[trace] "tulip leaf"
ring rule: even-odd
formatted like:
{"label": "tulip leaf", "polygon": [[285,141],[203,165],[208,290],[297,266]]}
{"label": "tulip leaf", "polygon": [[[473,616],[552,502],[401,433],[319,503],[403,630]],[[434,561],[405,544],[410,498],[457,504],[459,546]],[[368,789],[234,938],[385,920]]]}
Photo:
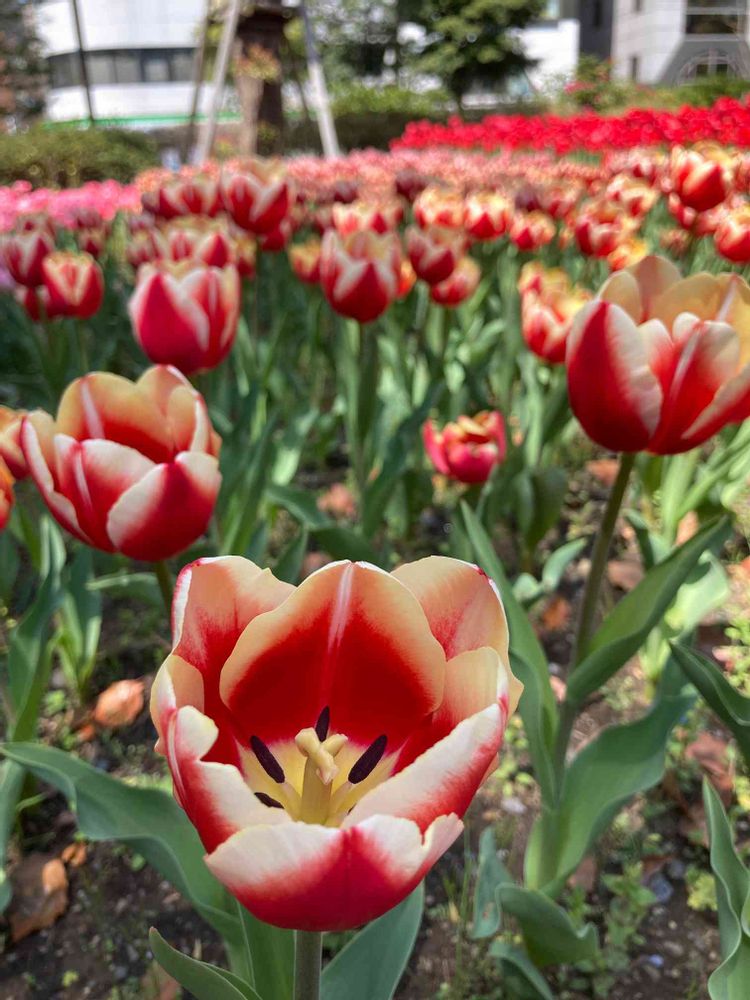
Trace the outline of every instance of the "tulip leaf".
{"label": "tulip leaf", "polygon": [[480,837],[478,864],[473,910],[472,937],[478,939],[494,936],[500,930],[502,913],[497,891],[500,885],[513,883],[513,878],[499,857],[492,828],[485,828]]}
{"label": "tulip leaf", "polygon": [[309,531],[304,525],[298,533],[281,553],[274,567],[274,574],[278,579],[295,585],[299,582],[302,564],[306,553],[309,539]]}
{"label": "tulip leaf", "polygon": [[732,686],[719,668],[705,656],[675,643],[672,647],[673,655],[683,672],[697,689],[714,712],[731,731],[749,767],[750,765],[750,698],[744,696]]}
{"label": "tulip leaf", "polygon": [[25,775],[25,769],[14,761],[6,760],[0,763],[0,914],[8,905],[12,896],[12,887],[5,870],[8,842],[15,825],[16,809],[23,787]]}
{"label": "tulip leaf", "polygon": [[750,975],[750,872],[745,868],[734,847],[731,828],[717,793],[708,781],[704,780],[703,797],[710,840],[710,861],[716,884],[722,963],[710,977],[708,984],[711,1000],[746,1000]]}
{"label": "tulip leaf", "polygon": [[551,758],[556,721],[556,706],[549,679],[546,657],[524,610],[517,600],[490,539],[476,516],[466,503],[462,503],[462,512],[466,530],[478,564],[496,584],[501,594],[508,621],[512,670],[525,686],[519,708],[528,740],[535,773],[546,802],[552,799],[554,785]]}
{"label": "tulip leaf", "polygon": [[149,933],[149,942],[153,955],[161,967],[174,979],[198,1000],[265,1000],[256,990],[232,973],[185,955],[168,944],[153,926]]}
{"label": "tulip leaf", "polygon": [[73,755],[52,747],[29,743],[8,743],[0,747],[2,753],[63,793],[76,813],[80,831],[89,840],[118,840],[130,845],[192,902],[200,914],[226,938],[235,940],[239,937],[240,929],[227,892],[207,869],[203,861],[205,851],[194,829],[185,814],[169,793],[153,788],[141,788],[126,784],[99,771]]}
{"label": "tulip leaf", "polygon": [[675,598],[681,585],[689,576],[702,554],[712,546],[722,544],[731,528],[728,519],[721,518],[708,523],[704,528],[649,571],[635,588],[616,605],[592,638],[587,654],[569,677],[567,687],[567,700],[574,705],[580,705],[589,695],[598,690],[637,652],[651,631],[662,619]]}
{"label": "tulip leaf", "polygon": [[525,880],[530,887],[543,889],[551,895],[555,895],[623,805],[634,795],[651,787],[659,781],[664,771],[665,752],[671,729],[692,704],[692,697],[664,697],[642,718],[632,723],[609,727],[580,751],[566,770],[558,806],[553,809],[546,806],[532,829],[525,857]]}
{"label": "tulip leaf", "polygon": [[148,603],[160,609],[164,608],[163,599],[157,580],[152,572],[126,572],[118,571],[95,578],[89,581],[87,588],[93,592],[105,592],[110,596],[116,598],[130,598]]}
{"label": "tulip leaf", "polygon": [[295,936],[293,931],[276,927],[258,920],[237,901],[237,910],[242,931],[244,948],[249,961],[251,983],[264,1000],[292,1000],[294,988],[295,954]]}
{"label": "tulip leaf", "polygon": [[424,888],[421,884],[410,896],[399,905],[360,931],[324,969],[321,984],[321,1000],[391,1000],[405,969],[415,943],[422,918],[424,903]]}
{"label": "tulip leaf", "polygon": [[500,928],[502,914],[507,913],[515,918],[520,927],[528,954],[536,965],[582,961],[594,957],[599,949],[597,930],[592,923],[580,928],[575,927],[568,914],[541,891],[518,886],[498,857],[492,829],[485,829],[480,840],[479,865],[474,903],[474,938],[493,936]]}
{"label": "tulip leaf", "polygon": [[512,995],[527,998],[531,1000],[554,1000],[554,996],[547,982],[525,953],[519,949],[502,940],[495,940],[489,948],[489,955],[500,963],[503,973],[503,982],[511,989],[516,990]]}

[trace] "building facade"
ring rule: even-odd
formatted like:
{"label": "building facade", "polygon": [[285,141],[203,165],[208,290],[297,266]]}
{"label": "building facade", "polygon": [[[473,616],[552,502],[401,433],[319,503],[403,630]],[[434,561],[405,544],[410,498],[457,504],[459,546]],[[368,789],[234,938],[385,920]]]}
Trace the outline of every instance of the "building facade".
{"label": "building facade", "polygon": [[579,9],[581,51],[611,60],[615,77],[646,84],[678,84],[708,76],[720,74],[750,78],[750,25],[748,21],[748,0],[581,0]]}
{"label": "building facade", "polygon": [[[86,61],[95,118],[101,121],[143,128],[174,125],[186,120],[192,103],[194,55],[206,8],[205,0],[77,0],[80,20],[83,57]],[[36,26],[49,65],[50,83],[47,99],[47,116],[54,121],[74,122],[88,119],[85,93],[82,83],[81,56],[75,22],[73,0],[37,0],[34,6]],[[210,96],[210,87],[202,87],[199,110],[205,110]]]}

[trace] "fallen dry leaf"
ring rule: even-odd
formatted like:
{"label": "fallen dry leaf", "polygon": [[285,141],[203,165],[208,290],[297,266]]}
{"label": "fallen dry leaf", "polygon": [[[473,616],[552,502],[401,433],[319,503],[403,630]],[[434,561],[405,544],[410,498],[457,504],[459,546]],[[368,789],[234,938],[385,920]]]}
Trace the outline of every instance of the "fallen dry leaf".
{"label": "fallen dry leaf", "polygon": [[96,737],[96,728],[94,724],[90,722],[86,722],[81,727],[76,730],[76,737],[79,743],[85,743],[90,742]]}
{"label": "fallen dry leaf", "polygon": [[565,598],[560,595],[555,594],[549,598],[541,614],[541,623],[545,631],[555,631],[564,629],[570,620],[571,610],[571,605]]}
{"label": "fallen dry leaf", "polygon": [[100,726],[106,728],[118,728],[132,724],[141,712],[144,705],[144,682],[140,680],[122,680],[114,683],[99,695],[93,714],[94,721]]}
{"label": "fallen dry leaf", "polygon": [[12,940],[16,943],[34,932],[51,926],[65,911],[68,905],[68,882],[64,865],[59,858],[39,853],[33,853],[26,856],[11,874],[13,895],[8,914]]}
{"label": "fallen dry leaf", "polygon": [[685,755],[687,759],[695,760],[707,776],[726,807],[731,803],[733,796],[733,774],[728,755],[728,749],[727,740],[704,731],[686,748]]}
{"label": "fallen dry leaf", "polygon": [[607,576],[611,585],[626,592],[631,591],[643,578],[643,569],[639,560],[634,557],[620,560],[609,560],[607,567]]}
{"label": "fallen dry leaf", "polygon": [[619,462],[615,459],[609,459],[605,458],[587,462],[586,467],[587,471],[607,487],[611,487],[614,483],[616,479],[619,467]]}
{"label": "fallen dry leaf", "polygon": [[587,894],[591,892],[596,885],[598,876],[598,864],[596,860],[593,856],[586,856],[569,878],[569,883],[571,887],[576,887],[580,888]]}
{"label": "fallen dry leaf", "polygon": [[61,854],[61,860],[66,864],[74,868],[79,868],[86,862],[87,856],[87,845],[82,841],[75,841],[65,847]]}

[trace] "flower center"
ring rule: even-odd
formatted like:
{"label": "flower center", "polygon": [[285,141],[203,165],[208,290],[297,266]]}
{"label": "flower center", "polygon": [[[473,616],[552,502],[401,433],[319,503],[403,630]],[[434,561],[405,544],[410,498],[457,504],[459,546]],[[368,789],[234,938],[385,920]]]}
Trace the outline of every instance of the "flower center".
{"label": "flower center", "polygon": [[[264,772],[276,785],[276,794],[271,795],[264,791],[255,791],[256,797],[267,806],[285,809],[293,819],[312,824],[338,826],[366,791],[385,778],[390,770],[386,761],[376,774],[385,754],[387,739],[385,734],[380,735],[359,756],[354,757],[355,748],[343,733],[330,734],[330,711],[326,706],[321,713],[314,727],[302,729],[294,739],[293,748],[284,746],[278,756],[256,735],[250,736],[250,748]],[[278,759],[283,755],[287,770]],[[302,766],[298,754],[305,760]]]}

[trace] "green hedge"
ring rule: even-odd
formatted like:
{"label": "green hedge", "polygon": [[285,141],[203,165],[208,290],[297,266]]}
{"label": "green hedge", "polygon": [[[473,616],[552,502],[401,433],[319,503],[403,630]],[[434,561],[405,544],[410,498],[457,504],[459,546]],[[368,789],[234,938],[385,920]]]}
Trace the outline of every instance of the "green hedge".
{"label": "green hedge", "polygon": [[153,140],[141,133],[111,129],[35,128],[25,132],[0,138],[0,185],[8,185],[18,180],[29,180],[34,187],[75,187],[88,181],[112,179],[122,182],[129,182],[141,171],[158,163],[158,150]]}

